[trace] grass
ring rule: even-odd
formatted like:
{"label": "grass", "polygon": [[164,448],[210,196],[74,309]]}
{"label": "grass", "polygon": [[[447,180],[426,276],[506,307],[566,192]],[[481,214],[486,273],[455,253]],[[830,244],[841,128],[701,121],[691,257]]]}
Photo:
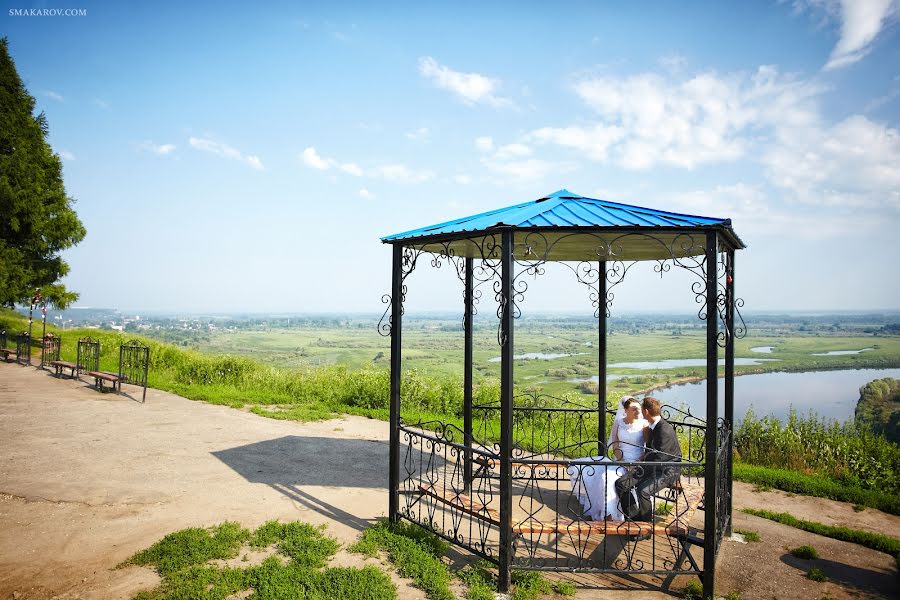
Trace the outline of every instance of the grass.
{"label": "grass", "polygon": [[471,565],[467,565],[462,569],[457,572],[457,577],[467,585],[466,600],[494,600],[496,592],[496,583],[490,569],[494,568],[491,563],[482,559]]}
{"label": "grass", "polygon": [[375,525],[363,531],[357,543],[350,547],[349,550],[371,556],[375,556],[379,550],[386,552],[390,561],[394,564],[401,576],[411,578],[416,586],[423,590],[430,600],[454,600],[454,596],[449,586],[451,579],[450,571],[441,559],[448,547],[447,543],[431,533],[415,525],[403,522],[392,524],[385,520],[381,520]]}
{"label": "grass", "polygon": [[900,540],[886,535],[839,526],[835,526],[799,519],[788,513],[777,513],[769,511],[745,508],[743,512],[759,517],[764,518],[826,537],[852,543],[858,544],[874,550],[886,553],[894,557],[900,568]]}
{"label": "grass", "polygon": [[184,529],[167,535],[161,540],[149,548],[134,555],[122,565],[153,566],[161,576],[165,577],[190,566],[197,566],[212,560],[235,558],[241,546],[250,536],[250,532],[234,522],[226,522],[209,529],[197,528]]}
{"label": "grass", "polygon": [[769,416],[758,419],[750,410],[734,433],[734,447],[742,462],[759,466],[773,467],[820,475],[846,486],[871,490],[880,490],[895,497],[900,495],[900,446],[850,421],[845,423],[819,418],[813,414],[800,418],[793,409],[785,422]]}
{"label": "grass", "polygon": [[[156,588],[138,593],[134,600],[194,599],[221,600],[243,591],[253,591],[249,598],[255,600],[285,600],[300,597],[326,600],[354,600],[358,598],[385,600],[396,598],[396,589],[386,574],[375,567],[358,568],[324,568],[328,560],[339,548],[337,542],[324,534],[324,527],[317,527],[301,522],[282,523],[271,520],[252,532],[231,521],[208,529],[190,528],[169,534],[148,549],[137,553],[120,566],[137,565],[154,567],[162,577],[162,582]],[[274,547],[276,553],[264,560],[262,564],[245,568],[223,567],[209,562],[235,558],[245,544],[257,548]]]}
{"label": "grass", "polygon": [[812,567],[807,574],[807,578],[813,581],[820,582],[827,582],[828,578],[824,572],[824,571],[817,567]]}
{"label": "grass", "polygon": [[687,600],[701,600],[703,597],[703,587],[700,581],[693,578],[682,590],[683,597]]}
{"label": "grass", "polygon": [[818,559],[819,557],[818,553],[814,547],[808,545],[804,545],[790,550],[790,552],[794,557],[806,560],[811,560]]}
{"label": "grass", "polygon": [[808,474],[787,469],[746,464],[736,462],[733,466],[733,480],[754,484],[762,491],[773,488],[801,495],[821,497],[878,509],[891,514],[900,515],[900,496],[875,489],[866,489],[858,486],[840,482],[821,475]]}
{"label": "grass", "polygon": [[511,581],[514,587],[510,599],[513,600],[532,600],[546,594],[548,594],[553,590],[550,584],[539,571],[513,571],[511,575]]}
{"label": "grass", "polygon": [[735,529],[734,532],[739,534],[743,536],[746,541],[752,543],[756,543],[761,541],[761,537],[758,532],[742,529]]}

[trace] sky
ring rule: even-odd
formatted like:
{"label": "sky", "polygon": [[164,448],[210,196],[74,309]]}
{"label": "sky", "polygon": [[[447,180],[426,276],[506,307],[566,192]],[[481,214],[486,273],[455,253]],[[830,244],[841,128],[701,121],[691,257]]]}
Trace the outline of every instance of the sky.
{"label": "sky", "polygon": [[[391,247],[379,243],[382,236],[546,196],[562,187],[581,195],[677,212],[729,218],[748,248],[737,253],[735,283],[748,311],[900,309],[900,133],[900,0],[798,0],[794,2],[358,2],[23,2],[5,2],[0,24],[21,77],[49,121],[49,142],[63,160],[66,187],[88,232],[81,244],[63,253],[71,268],[65,285],[81,294],[77,306],[200,312],[380,312],[382,295],[390,291]],[[695,310],[689,282],[640,267],[617,290],[613,311]],[[422,264],[407,281],[409,310],[461,310],[461,285],[451,270]],[[592,310],[586,292],[565,272],[551,270],[530,288],[524,310]]]}

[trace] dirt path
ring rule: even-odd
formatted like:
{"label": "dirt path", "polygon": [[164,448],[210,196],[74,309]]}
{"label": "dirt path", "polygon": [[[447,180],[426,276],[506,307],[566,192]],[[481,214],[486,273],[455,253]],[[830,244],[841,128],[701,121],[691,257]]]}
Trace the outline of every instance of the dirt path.
{"label": "dirt path", "polygon": [[[127,598],[159,581],[153,572],[143,568],[113,569],[118,563],[172,531],[191,526],[206,526],[233,519],[250,528],[272,518],[327,524],[330,533],[346,544],[386,510],[388,430],[385,422],[353,417],[307,424],[273,420],[229,408],[190,401],[172,394],[149,389],[145,405],[121,395],[99,394],[82,382],[57,379],[38,369],[0,363],[0,598]],[[740,589],[742,598],[849,596],[863,584],[868,593],[894,589],[896,581],[893,558],[854,545],[831,541],[740,514],[737,525],[752,524],[771,544],[724,543],[719,562],[723,592]],[[817,538],[816,547],[855,570],[844,584],[812,584],[803,578],[803,571],[782,558],[787,539]],[[851,526],[879,526],[874,510],[858,514],[845,504],[785,497],[789,512],[828,523],[822,512]],[[770,496],[736,485],[737,504],[775,506]],[[622,597],[622,591],[580,590],[578,598]],[[397,578],[402,598],[423,598],[422,594]],[[643,589],[626,594],[632,598],[664,598],[668,595]],[[781,590],[813,586],[808,593],[771,593],[773,584]],[[359,559],[341,556],[342,565]]]}

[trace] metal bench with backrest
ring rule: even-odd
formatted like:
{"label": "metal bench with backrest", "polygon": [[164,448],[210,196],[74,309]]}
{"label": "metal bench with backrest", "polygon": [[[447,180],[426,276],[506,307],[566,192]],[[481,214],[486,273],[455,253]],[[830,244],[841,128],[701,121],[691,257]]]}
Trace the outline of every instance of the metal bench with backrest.
{"label": "metal bench with backrest", "polygon": [[41,355],[40,368],[45,368],[45,366],[53,366],[53,362],[60,362],[61,338],[51,333],[49,333],[43,336],[41,347]]}
{"label": "metal bench with backrest", "polygon": [[0,331],[0,356],[2,356],[5,362],[8,362],[9,356],[15,352],[15,351],[7,347],[7,334],[5,330]]}
{"label": "metal bench with backrest", "polygon": [[113,391],[121,392],[121,384],[125,383],[143,388],[142,402],[146,400],[146,396],[149,362],[149,347],[143,345],[135,340],[120,345],[119,366],[118,373],[100,371],[99,367],[87,373],[88,377],[93,377],[98,391],[104,391],[104,383],[109,383]]}

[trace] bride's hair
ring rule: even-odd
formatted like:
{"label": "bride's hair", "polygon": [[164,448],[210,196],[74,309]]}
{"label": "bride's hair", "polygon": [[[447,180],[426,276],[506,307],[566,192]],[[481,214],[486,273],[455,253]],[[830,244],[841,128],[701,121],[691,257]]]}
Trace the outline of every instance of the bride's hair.
{"label": "bride's hair", "polygon": [[629,404],[634,403],[638,405],[640,408],[640,403],[636,398],[630,396],[626,397],[622,400],[622,406],[627,410]]}

